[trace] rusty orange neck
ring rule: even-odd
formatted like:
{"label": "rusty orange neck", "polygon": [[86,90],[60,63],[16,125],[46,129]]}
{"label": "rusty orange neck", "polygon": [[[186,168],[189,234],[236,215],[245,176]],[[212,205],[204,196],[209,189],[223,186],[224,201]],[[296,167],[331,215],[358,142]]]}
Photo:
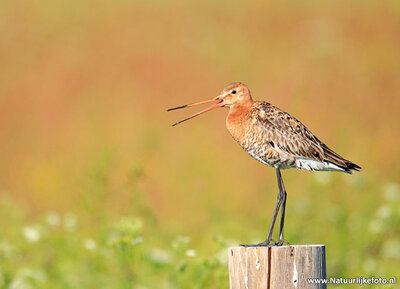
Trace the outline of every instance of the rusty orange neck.
{"label": "rusty orange neck", "polygon": [[236,141],[240,143],[244,139],[246,131],[246,127],[248,127],[248,123],[249,119],[250,111],[253,105],[253,101],[242,104],[237,104],[231,107],[229,111],[228,115],[226,119],[226,125],[228,130],[232,136]]}

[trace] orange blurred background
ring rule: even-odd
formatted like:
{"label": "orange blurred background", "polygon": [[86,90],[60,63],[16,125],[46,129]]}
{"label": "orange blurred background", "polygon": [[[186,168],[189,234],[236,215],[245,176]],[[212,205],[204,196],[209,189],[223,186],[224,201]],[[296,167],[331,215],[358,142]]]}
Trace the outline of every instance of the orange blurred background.
{"label": "orange blurred background", "polygon": [[[351,176],[333,174],[333,190],[342,191],[338,194],[329,194],[326,198],[332,202],[345,202],[350,207],[360,198],[380,199],[380,184],[399,181],[400,93],[400,4],[396,1],[328,1],[284,2],[172,1],[127,2],[49,1],[34,2],[23,0],[3,3],[0,12],[0,127],[0,194],[21,205],[29,216],[40,215],[47,211],[109,210],[116,215],[135,214],[131,205],[138,200],[131,196],[130,181],[135,172],[142,175],[140,185],[145,201],[162,225],[181,228],[193,233],[203,233],[220,215],[227,225],[244,224],[244,219],[254,220],[262,216],[262,224],[270,217],[276,196],[275,171],[254,161],[232,140],[225,127],[226,109],[221,109],[172,128],[170,124],[198,110],[194,109],[166,113],[167,108],[214,97],[229,83],[239,81],[248,84],[254,98],[268,101],[297,117],[322,140],[339,153],[363,167],[362,173]],[[293,210],[297,203],[308,194],[308,183],[319,177],[311,173],[291,170],[283,173],[289,195],[288,210]],[[348,187],[348,182],[368,182],[374,189],[368,193]]]}

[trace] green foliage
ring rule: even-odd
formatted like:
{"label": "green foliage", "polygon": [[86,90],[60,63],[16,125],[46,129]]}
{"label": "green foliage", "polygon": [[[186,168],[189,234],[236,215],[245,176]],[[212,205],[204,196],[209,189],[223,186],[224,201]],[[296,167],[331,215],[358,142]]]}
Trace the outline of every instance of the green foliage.
{"label": "green foliage", "polygon": [[[217,234],[208,237],[208,242],[194,244],[191,237],[182,235],[173,236],[170,232],[162,230],[148,215],[119,217],[116,221],[88,223],[83,214],[50,212],[32,222],[23,217],[21,209],[3,198],[0,204],[0,211],[9,215],[6,227],[3,223],[2,236],[0,240],[0,288],[140,288],[228,288],[227,247],[237,244]],[[357,214],[347,209],[345,204],[331,204],[317,193],[322,183],[318,181],[310,183],[311,195],[315,202],[297,206],[297,212],[288,211],[288,230],[297,233],[288,238],[292,241],[322,240],[327,242],[327,260],[328,276],[352,277],[357,276],[377,276],[390,278],[396,275],[396,265],[400,259],[398,226],[400,226],[400,191],[397,184],[389,183],[382,188],[383,201],[372,211],[367,197]],[[321,230],[296,230],[306,218],[313,218],[313,228],[321,226]],[[318,208],[316,202],[325,201],[328,207]],[[136,180],[132,189],[136,191],[139,180]],[[331,224],[327,227],[323,227],[323,223]],[[293,218],[294,214],[298,215],[300,219]],[[313,206],[312,210],[307,206]]]}
{"label": "green foliage", "polygon": [[[147,214],[147,208],[143,214],[147,218],[127,216],[108,223],[95,222],[90,224],[83,218],[88,218],[86,214],[49,212],[45,216],[37,218],[34,222],[20,216],[20,208],[3,198],[0,207],[0,212],[6,213],[11,212],[7,221],[8,226],[4,226],[3,234],[0,240],[0,288],[20,289],[49,288],[208,288],[228,288],[227,262],[218,256],[221,250],[227,252],[226,244],[221,237],[216,238],[210,254],[200,253],[205,248],[193,248],[190,237],[181,235],[170,237],[156,226],[152,217]],[[138,180],[135,180],[132,190],[136,192]],[[94,187],[98,188],[100,184],[96,183]],[[143,199],[139,206],[144,206]],[[141,172],[135,175],[140,178]],[[97,216],[101,219],[101,213]]]}

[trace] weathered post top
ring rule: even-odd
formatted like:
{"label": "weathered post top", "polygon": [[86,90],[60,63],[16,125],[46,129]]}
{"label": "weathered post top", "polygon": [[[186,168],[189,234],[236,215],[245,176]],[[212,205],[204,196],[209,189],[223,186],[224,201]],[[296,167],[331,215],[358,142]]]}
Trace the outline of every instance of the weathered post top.
{"label": "weathered post top", "polygon": [[269,247],[234,247],[229,249],[229,265],[230,289],[317,289],[321,289],[326,288],[326,284],[321,284],[310,282],[308,278],[326,278],[326,270],[325,245],[295,245],[291,246]]}

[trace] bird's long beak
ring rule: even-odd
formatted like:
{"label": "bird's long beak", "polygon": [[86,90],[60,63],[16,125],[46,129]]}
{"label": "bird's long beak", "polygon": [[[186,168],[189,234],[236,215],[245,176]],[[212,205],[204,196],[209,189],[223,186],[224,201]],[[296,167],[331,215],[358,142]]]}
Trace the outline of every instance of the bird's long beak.
{"label": "bird's long beak", "polygon": [[207,100],[186,105],[181,106],[169,109],[166,111],[170,111],[198,105],[207,103],[219,100],[219,102],[203,110],[184,119],[180,121],[173,124],[172,126],[176,126],[176,125],[193,118],[199,115],[212,110],[216,108],[222,107],[225,105],[222,98],[221,100],[219,96],[208,100]]}

